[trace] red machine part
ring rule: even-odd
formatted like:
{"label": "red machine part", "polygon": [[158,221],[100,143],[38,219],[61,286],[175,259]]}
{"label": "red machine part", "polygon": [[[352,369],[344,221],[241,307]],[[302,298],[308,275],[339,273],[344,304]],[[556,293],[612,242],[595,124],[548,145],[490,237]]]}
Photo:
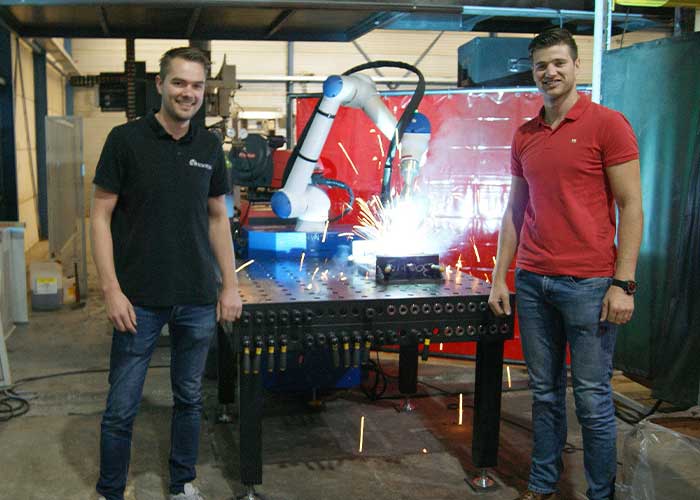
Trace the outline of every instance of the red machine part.
{"label": "red machine part", "polygon": [[273,165],[273,171],[271,187],[279,189],[283,187],[283,178],[287,163],[291,155],[291,150],[278,149],[273,151],[272,155]]}
{"label": "red machine part", "polygon": [[[432,133],[427,160],[419,176],[418,189],[439,205],[458,230],[458,236],[442,255],[443,263],[453,267],[461,261],[463,271],[489,281],[495,257],[500,221],[508,198],[510,182],[510,148],[513,134],[520,125],[537,114],[543,103],[538,93],[526,92],[519,93],[490,91],[481,93],[446,93],[426,95],[418,108],[431,121]],[[348,183],[357,197],[367,199],[380,192],[383,165],[389,142],[359,109],[340,108],[321,156],[324,175]],[[315,109],[317,99],[306,98],[297,100],[297,117],[296,130],[299,135]],[[434,346],[432,350],[462,354],[475,354],[475,343],[456,343]],[[506,342],[505,357],[509,359],[523,359],[516,320],[515,340]],[[410,100],[410,96],[383,97],[388,107],[398,117]],[[341,190],[331,190],[331,214],[340,213],[348,195]],[[337,223],[354,224],[357,220],[357,211],[353,211]],[[514,289],[512,268],[508,276],[508,285]],[[393,182],[398,182],[399,175],[396,167]]]}

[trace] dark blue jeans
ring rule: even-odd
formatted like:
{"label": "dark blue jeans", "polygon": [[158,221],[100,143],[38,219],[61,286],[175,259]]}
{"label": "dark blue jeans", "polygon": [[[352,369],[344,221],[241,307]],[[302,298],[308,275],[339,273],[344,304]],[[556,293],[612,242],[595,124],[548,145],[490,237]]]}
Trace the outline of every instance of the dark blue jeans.
{"label": "dark blue jeans", "polygon": [[123,500],[129,466],[133,423],[139,408],[146,373],[162,327],[167,323],[169,327],[171,350],[170,374],[174,402],[171,424],[170,479],[170,492],[176,494],[183,491],[184,484],[193,480],[196,475],[195,468],[198,452],[202,404],[201,381],[210,342],[215,330],[216,314],[214,305],[200,306],[177,306],[165,308],[149,308],[135,307],[137,319],[137,334],[114,331],[111,352],[109,382],[110,386],[105,412],[102,418],[100,448],[100,476],[96,488],[98,492],[109,500]]}
{"label": "dark blue jeans", "polygon": [[571,374],[577,417],[582,428],[585,473],[589,488],[586,494],[590,500],[613,499],[616,468],[616,425],[610,380],[612,376],[612,363],[617,327],[607,322],[600,322],[602,301],[611,283],[610,277],[580,279],[569,276],[544,276],[517,268],[516,273],[516,299],[522,346],[527,364],[533,397],[532,412],[534,439],[529,487],[533,492],[546,493],[554,492],[563,466],[561,456],[567,438],[566,397],[567,374],[566,365],[566,345],[568,341],[571,357]]}

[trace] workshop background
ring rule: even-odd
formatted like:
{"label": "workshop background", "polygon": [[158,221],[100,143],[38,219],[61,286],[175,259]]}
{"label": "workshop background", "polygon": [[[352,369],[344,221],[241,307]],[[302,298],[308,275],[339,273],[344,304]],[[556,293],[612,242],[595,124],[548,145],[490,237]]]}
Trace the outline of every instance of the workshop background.
{"label": "workshop background", "polygon": [[[207,20],[206,7],[225,9],[227,2],[197,2],[171,9],[177,16],[165,16],[166,7],[156,2],[0,2],[0,251],[0,444],[0,498],[95,498],[98,427],[106,389],[110,328],[106,321],[85,231],[96,163],[108,132],[128,119],[125,110],[108,111],[106,74],[125,75],[130,57],[140,75],[158,72],[158,58],[169,48],[197,42],[210,48],[213,78],[224,65],[235,65],[237,85],[231,104],[236,128],[297,139],[311,113],[324,78],[368,61],[387,60],[410,63],[421,69],[431,93],[422,100],[440,124],[458,116],[473,124],[472,115],[459,109],[497,102],[509,117],[528,118],[542,102],[531,87],[512,93],[512,84],[496,83],[472,94],[460,94],[459,48],[484,38],[530,38],[544,23],[565,25],[578,34],[582,92],[592,92],[594,81],[594,4],[608,2],[370,2],[332,2],[358,16],[357,31],[345,31],[348,41],[307,41],[327,37],[309,13],[309,28],[283,29],[302,6],[321,13],[322,2],[273,2],[284,10],[269,19],[267,31],[251,33],[239,27],[266,2],[228,2],[243,9],[232,33],[218,27],[218,37],[206,41],[185,36]],[[640,143],[646,230],[637,274],[641,285],[634,322],[622,329],[617,346],[614,383],[619,413],[619,497],[633,499],[700,498],[700,426],[698,422],[700,331],[700,186],[699,105],[700,15],[698,2],[620,1],[615,4],[609,48],[603,57],[601,83],[602,103],[623,112],[632,123]],[[385,498],[511,498],[526,484],[530,445],[529,391],[517,337],[506,343],[499,463],[491,472],[497,486],[479,492],[466,484],[481,471],[471,463],[471,410],[467,402],[462,426],[462,393],[469,399],[474,390],[474,342],[444,345],[445,356],[420,364],[416,419],[395,411],[391,400],[369,402],[360,391],[337,389],[324,402],[320,414],[286,394],[266,399],[263,484],[257,489],[270,499]],[[167,448],[165,425],[170,404],[167,349],[158,349],[149,376],[143,410],[137,423],[133,463],[127,495],[129,499],[164,498]],[[222,425],[214,381],[208,387],[200,476],[207,498],[223,499],[251,493],[240,481],[236,420]],[[466,232],[464,237],[444,255],[443,264],[487,281],[497,231]],[[586,498],[579,431],[570,401],[570,432],[561,498]],[[385,99],[400,106],[414,90],[404,69],[382,68],[378,85],[378,91],[399,94]],[[397,353],[381,352],[388,394],[396,394]],[[327,146],[343,140],[343,132],[367,126],[351,117],[336,123]],[[352,172],[339,149],[322,154],[342,178]],[[426,174],[442,181],[452,178],[448,167],[427,162]],[[369,179],[374,163],[357,179],[367,194],[379,184],[380,176]],[[366,451],[357,451],[360,416],[368,422]],[[56,292],[55,303],[43,303],[38,290],[43,285]],[[50,166],[63,162],[73,168],[69,175],[57,178]],[[446,5],[463,9],[458,17],[434,10]],[[455,103],[440,109],[440,99],[453,90]],[[74,9],[74,20],[66,24],[64,13],[49,8]],[[491,19],[503,19],[489,30],[476,30]],[[420,4],[416,17],[404,15],[413,3]],[[181,19],[185,30],[172,29],[172,19]],[[332,7],[321,20],[334,25]],[[501,18],[487,9],[510,9]],[[164,33],[178,33],[178,38],[157,38]],[[130,15],[139,16],[129,33]],[[119,87],[111,96],[126,97]]]}

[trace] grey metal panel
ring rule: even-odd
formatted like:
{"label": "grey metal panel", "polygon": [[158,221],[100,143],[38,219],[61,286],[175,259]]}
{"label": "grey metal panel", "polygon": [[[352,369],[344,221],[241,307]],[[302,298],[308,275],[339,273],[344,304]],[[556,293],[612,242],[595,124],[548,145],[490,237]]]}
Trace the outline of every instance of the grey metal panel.
{"label": "grey metal panel", "polygon": [[47,116],[45,121],[46,125],[46,152],[47,170],[49,230],[49,250],[51,255],[62,263],[64,276],[73,276],[77,265],[81,294],[87,294],[87,275],[86,242],[83,149],[82,118],[73,116]]}

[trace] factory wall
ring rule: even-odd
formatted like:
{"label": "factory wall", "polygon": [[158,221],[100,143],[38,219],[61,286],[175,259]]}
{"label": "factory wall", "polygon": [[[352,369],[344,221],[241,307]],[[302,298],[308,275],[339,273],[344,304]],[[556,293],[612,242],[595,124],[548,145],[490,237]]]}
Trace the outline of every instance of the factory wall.
{"label": "factory wall", "polygon": [[[212,41],[212,73],[216,75],[225,58],[227,64],[236,64],[238,77],[243,79],[247,76],[281,76],[287,74],[287,43],[274,41]],[[366,62],[354,43],[316,42],[294,42],[293,47],[293,74],[299,76],[324,76],[345,71],[351,67]],[[84,117],[86,179],[92,179],[103,143],[110,129],[126,120],[123,112],[101,112],[98,103],[98,88],[75,88],[75,114]],[[438,36],[439,32],[415,31],[375,30],[358,39],[355,43],[373,60],[395,60],[414,63]],[[124,39],[73,39],[73,58],[83,74],[92,75],[102,72],[123,72],[126,46]],[[427,78],[444,78],[457,79],[457,48],[478,36],[488,36],[488,33],[444,32],[420,63],[419,68]],[[236,95],[236,103],[243,111],[271,111],[283,114],[285,110],[285,83],[245,83]],[[158,72],[158,58],[169,48],[188,44],[187,40],[141,40],[135,42],[136,61],[145,61],[147,72]],[[580,83],[591,83],[592,54],[593,42],[592,37],[576,37],[580,48],[581,68]],[[635,32],[613,38],[613,48],[666,36],[663,32]],[[320,84],[298,84],[294,84],[294,92],[320,92]],[[404,76],[405,70],[388,68],[380,70],[386,76]],[[91,185],[86,182],[86,195],[89,200]]]}
{"label": "factory wall", "polygon": [[[18,45],[16,36],[12,36],[13,79],[14,95],[14,119],[19,220],[26,224],[25,237],[25,248],[31,248],[39,239],[39,231],[36,144],[36,137],[34,81],[34,67],[31,47],[21,40]],[[57,70],[48,64],[46,70],[48,111],[49,115],[65,115],[65,80]]]}

